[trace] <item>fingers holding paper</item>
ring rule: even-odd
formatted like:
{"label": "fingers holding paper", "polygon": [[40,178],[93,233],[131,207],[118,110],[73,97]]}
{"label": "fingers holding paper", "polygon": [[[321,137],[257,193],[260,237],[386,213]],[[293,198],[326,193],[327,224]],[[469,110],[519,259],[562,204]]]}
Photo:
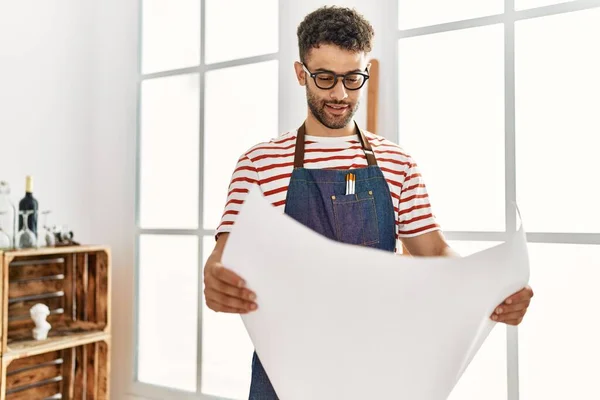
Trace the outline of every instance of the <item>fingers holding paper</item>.
{"label": "fingers holding paper", "polygon": [[519,325],[522,321],[527,311],[534,293],[530,286],[528,286],[507,298],[504,302],[497,307],[491,317],[495,322],[502,322],[511,325]]}
{"label": "fingers holding paper", "polygon": [[251,291],[244,287],[245,283],[242,279],[230,270],[216,262],[211,264],[207,263],[204,276],[205,287],[204,292],[207,306],[214,311],[218,312],[237,313],[246,313],[254,310],[258,307],[254,302],[256,295]]}
{"label": "fingers holding paper", "polygon": [[221,256],[226,236],[219,240],[215,249],[207,261],[204,270],[204,293],[207,306],[214,311],[219,312],[243,314],[257,309],[256,298],[256,294],[247,288],[244,280],[238,275],[224,266],[221,262]]}

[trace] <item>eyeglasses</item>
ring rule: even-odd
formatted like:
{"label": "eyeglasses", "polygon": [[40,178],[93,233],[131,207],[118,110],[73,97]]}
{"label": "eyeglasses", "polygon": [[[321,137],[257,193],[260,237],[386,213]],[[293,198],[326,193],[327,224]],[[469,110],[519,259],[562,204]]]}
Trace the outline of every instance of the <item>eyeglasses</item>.
{"label": "eyeglasses", "polygon": [[365,73],[359,72],[353,72],[345,74],[339,74],[329,71],[321,71],[313,73],[303,64],[302,65],[303,69],[312,77],[317,87],[326,90],[331,89],[335,87],[339,78],[342,78],[344,87],[348,90],[357,90],[361,88],[369,78],[368,69],[365,69]]}

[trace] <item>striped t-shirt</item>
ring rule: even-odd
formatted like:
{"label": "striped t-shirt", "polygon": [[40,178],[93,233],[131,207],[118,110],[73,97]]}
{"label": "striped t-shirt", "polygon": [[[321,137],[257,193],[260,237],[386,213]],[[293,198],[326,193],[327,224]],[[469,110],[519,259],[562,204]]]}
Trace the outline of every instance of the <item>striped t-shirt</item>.
{"label": "striped t-shirt", "polygon": [[[261,143],[251,148],[239,158],[232,176],[224,212],[216,234],[230,232],[247,193],[253,184],[258,184],[264,196],[278,209],[284,213],[287,191],[293,169],[297,130],[274,139],[267,143]],[[373,149],[378,165],[382,171],[389,187],[395,212],[396,226],[396,238],[412,237],[440,229],[432,211],[425,184],[414,160],[398,145],[380,136],[363,131]],[[305,138],[305,156],[304,167],[311,169],[339,169],[346,170],[368,166],[364,151],[357,136],[333,137],[307,136]]]}

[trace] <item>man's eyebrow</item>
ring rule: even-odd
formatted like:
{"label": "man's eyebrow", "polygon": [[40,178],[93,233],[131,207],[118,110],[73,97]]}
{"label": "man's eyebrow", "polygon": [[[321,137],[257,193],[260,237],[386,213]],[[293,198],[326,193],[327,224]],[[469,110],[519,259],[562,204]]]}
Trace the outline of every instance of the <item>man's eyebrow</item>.
{"label": "man's eyebrow", "polygon": [[[333,71],[328,69],[322,68],[318,68],[313,71],[315,72],[327,72],[336,73]],[[357,68],[355,69],[341,74],[355,73],[360,72],[361,72],[365,71],[359,68]]]}

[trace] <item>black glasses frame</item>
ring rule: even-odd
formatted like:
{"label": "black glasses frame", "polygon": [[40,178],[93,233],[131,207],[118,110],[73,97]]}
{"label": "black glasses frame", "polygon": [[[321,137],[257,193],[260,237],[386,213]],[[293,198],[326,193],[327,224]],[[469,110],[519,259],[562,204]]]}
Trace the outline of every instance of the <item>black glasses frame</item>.
{"label": "black glasses frame", "polygon": [[[343,86],[348,90],[352,91],[361,89],[370,77],[368,73],[368,68],[369,67],[365,68],[365,72],[352,72],[345,74],[337,74],[331,71],[321,71],[313,73],[307,68],[305,64],[301,63],[302,66],[306,73],[308,73],[315,83],[317,87],[323,90],[328,90],[332,89],[337,85],[339,78],[342,78]],[[346,83],[346,77],[350,75],[360,75],[364,77],[362,84],[357,88],[349,88]],[[334,76],[333,84],[329,87],[323,87],[318,84],[316,78],[320,75],[325,75],[325,74]]]}

